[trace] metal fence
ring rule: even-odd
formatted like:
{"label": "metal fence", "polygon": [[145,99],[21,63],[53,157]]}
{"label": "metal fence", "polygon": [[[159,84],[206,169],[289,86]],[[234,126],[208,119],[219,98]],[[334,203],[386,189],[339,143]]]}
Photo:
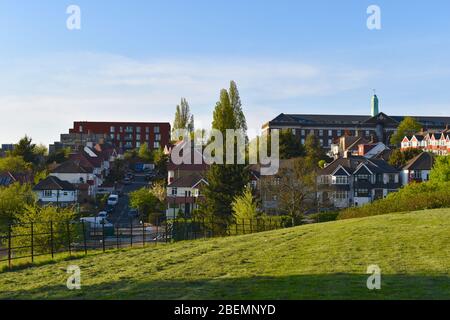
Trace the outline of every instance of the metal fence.
{"label": "metal fence", "polygon": [[39,222],[12,224],[7,227],[6,232],[0,233],[0,263],[6,262],[11,269],[15,260],[23,260],[34,263],[36,257],[47,256],[54,259],[57,254],[86,254],[92,250],[99,250],[104,252],[108,250],[139,246],[144,247],[153,244],[208,238],[241,235],[277,229],[285,227],[280,219],[245,219],[230,223],[225,223],[211,219],[176,219],[154,224],[154,225],[139,223],[132,221],[128,224],[102,224],[86,222],[58,221]]}

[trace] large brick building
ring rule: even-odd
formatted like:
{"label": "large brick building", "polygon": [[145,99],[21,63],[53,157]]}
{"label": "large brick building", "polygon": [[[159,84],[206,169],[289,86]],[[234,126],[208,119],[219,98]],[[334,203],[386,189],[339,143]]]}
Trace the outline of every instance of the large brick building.
{"label": "large brick building", "polygon": [[[291,129],[300,139],[304,143],[308,135],[312,133],[318,137],[321,143],[324,148],[330,148],[332,144],[337,143],[338,139],[343,135],[364,137],[368,140],[382,142],[390,146],[390,138],[396,131],[400,122],[406,117],[404,116],[389,116],[383,112],[379,112],[379,101],[376,95],[372,97],[371,106],[371,115],[329,115],[307,114],[281,114],[271,121],[263,125],[263,129],[266,133],[274,129]],[[424,130],[443,130],[450,122],[450,117],[416,116],[411,116],[422,124]]]}
{"label": "large brick building", "polygon": [[56,150],[67,147],[74,149],[81,145],[86,145],[87,141],[97,143],[102,140],[110,143],[120,150],[126,150],[138,148],[145,143],[152,149],[164,148],[169,143],[171,128],[170,123],[140,122],[74,122],[73,128],[69,129],[69,134],[61,134],[61,140],[50,146],[50,151]]}

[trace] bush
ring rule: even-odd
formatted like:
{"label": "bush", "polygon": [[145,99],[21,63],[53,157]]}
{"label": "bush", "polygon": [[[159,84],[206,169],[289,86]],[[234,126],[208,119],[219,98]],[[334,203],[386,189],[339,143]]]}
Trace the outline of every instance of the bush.
{"label": "bush", "polygon": [[365,217],[398,212],[406,212],[447,207],[450,207],[450,182],[437,183],[432,181],[424,183],[414,183],[407,186],[395,193],[392,193],[385,198],[366,205],[362,207],[345,209],[339,214],[338,219],[344,219]]}
{"label": "bush", "polygon": [[326,211],[328,212],[323,212],[314,214],[309,216],[311,219],[319,223],[326,222],[334,221],[337,220],[338,216],[341,213],[338,211]]}

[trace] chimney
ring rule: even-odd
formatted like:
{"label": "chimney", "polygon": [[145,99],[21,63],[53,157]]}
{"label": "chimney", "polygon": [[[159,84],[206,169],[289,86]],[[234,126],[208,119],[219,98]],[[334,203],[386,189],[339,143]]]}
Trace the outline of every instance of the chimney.
{"label": "chimney", "polygon": [[350,157],[351,153],[349,150],[348,150],[344,151],[344,153],[343,158],[347,158],[346,159]]}

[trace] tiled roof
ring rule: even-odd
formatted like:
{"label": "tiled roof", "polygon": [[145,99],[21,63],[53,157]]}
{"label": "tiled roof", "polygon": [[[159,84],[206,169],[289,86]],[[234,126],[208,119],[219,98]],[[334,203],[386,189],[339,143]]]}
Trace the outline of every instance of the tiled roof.
{"label": "tiled roof", "polygon": [[39,182],[39,183],[32,189],[36,191],[41,190],[58,190],[69,191],[73,191],[76,189],[75,186],[70,183],[66,181],[60,180],[59,178],[52,176],[48,176],[47,178]]}
{"label": "tiled roof", "polygon": [[363,163],[372,173],[398,173],[398,170],[393,167],[383,160],[377,159],[369,159],[359,156],[352,156],[345,158],[339,158],[334,161],[326,167],[320,171],[320,175],[330,175],[340,167],[347,171],[349,174],[353,174],[358,167]]}
{"label": "tiled roof", "polygon": [[181,177],[175,180],[170,184],[169,183],[169,187],[173,187],[184,188],[182,187],[188,188],[192,187],[196,185],[202,180],[206,181],[203,177],[203,176],[197,173],[193,173],[193,174]]}
{"label": "tiled roof", "polygon": [[72,160],[68,160],[61,164],[50,172],[55,173],[92,173],[94,169],[87,167],[83,166],[78,163],[77,162]]}
{"label": "tiled roof", "polygon": [[434,164],[434,158],[433,154],[426,152],[422,152],[414,158],[407,163],[402,169],[403,170],[431,170]]}

